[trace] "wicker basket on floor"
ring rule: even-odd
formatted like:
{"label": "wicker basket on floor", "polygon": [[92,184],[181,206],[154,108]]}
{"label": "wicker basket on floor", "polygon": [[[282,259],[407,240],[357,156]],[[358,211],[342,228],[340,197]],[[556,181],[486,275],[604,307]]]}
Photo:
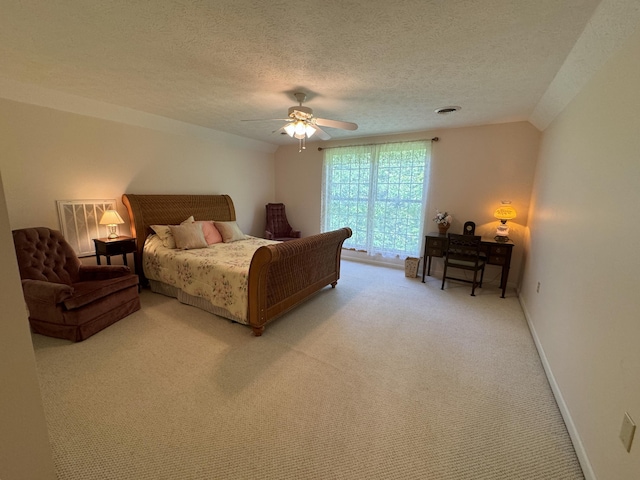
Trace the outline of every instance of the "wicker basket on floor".
{"label": "wicker basket on floor", "polygon": [[417,277],[420,258],[412,257],[407,257],[405,260],[405,277],[412,278]]}

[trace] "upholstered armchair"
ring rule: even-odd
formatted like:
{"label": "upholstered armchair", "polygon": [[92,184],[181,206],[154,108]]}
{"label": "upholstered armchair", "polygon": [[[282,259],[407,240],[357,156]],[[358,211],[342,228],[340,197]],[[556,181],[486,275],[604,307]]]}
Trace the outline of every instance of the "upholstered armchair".
{"label": "upholstered armchair", "polygon": [[284,203],[270,203],[266,205],[266,219],[265,238],[272,240],[283,241],[292,240],[301,236],[301,232],[294,230],[289,224],[286,215]]}
{"label": "upholstered armchair", "polygon": [[34,333],[76,341],[81,341],[134,312],[140,309],[137,275],[132,274],[128,266],[98,266],[82,265],[72,248],[59,231],[39,227],[14,230],[13,236],[24,295],[29,313],[29,322]]}

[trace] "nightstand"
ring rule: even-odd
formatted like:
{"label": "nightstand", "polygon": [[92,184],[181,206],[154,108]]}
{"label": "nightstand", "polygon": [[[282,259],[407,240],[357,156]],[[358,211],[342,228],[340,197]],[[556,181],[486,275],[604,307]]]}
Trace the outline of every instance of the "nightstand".
{"label": "nightstand", "polygon": [[112,239],[106,238],[100,238],[94,239],[97,265],[101,265],[100,255],[106,256],[107,264],[111,265],[110,257],[116,255],[122,255],[124,264],[127,265],[127,253],[134,253],[134,263],[135,265],[136,245],[136,239],[131,237],[121,236]]}

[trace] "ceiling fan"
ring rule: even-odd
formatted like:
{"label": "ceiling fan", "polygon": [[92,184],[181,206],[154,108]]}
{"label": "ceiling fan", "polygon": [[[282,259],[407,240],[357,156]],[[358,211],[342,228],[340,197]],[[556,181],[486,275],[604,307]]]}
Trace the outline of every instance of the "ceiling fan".
{"label": "ceiling fan", "polygon": [[[306,98],[306,93],[295,92],[294,95],[299,105],[288,108],[288,118],[274,119],[265,119],[269,121],[285,121],[287,123],[274,132],[286,132],[290,137],[299,139],[299,145],[300,151],[306,148],[305,140],[315,134],[322,140],[327,140],[332,137],[319,127],[337,128],[347,130],[357,130],[358,125],[354,123],[314,117],[312,109],[302,105]],[[252,120],[256,122],[261,120]]]}

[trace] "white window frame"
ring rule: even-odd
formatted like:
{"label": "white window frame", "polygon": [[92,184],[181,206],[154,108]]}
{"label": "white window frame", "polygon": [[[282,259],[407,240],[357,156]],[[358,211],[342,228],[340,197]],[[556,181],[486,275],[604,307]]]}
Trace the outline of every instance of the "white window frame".
{"label": "white window frame", "polygon": [[116,209],[116,199],[91,199],[87,200],[56,200],[61,232],[67,241],[72,247],[79,257],[85,257],[95,255],[95,247],[93,239],[107,237],[108,233],[108,229],[106,225],[100,225],[99,222],[105,210],[112,209]]}
{"label": "white window frame", "polygon": [[[326,148],[323,163],[323,174],[321,230],[326,231],[345,226],[351,227],[355,234],[344,242],[344,248],[366,253],[366,256],[390,259],[403,259],[407,256],[419,256],[424,234],[426,205],[430,165],[431,141],[413,141],[346,147]],[[357,191],[356,198],[352,197],[346,201],[351,209],[359,212],[352,217],[336,219],[336,215],[332,216],[332,210],[339,202],[340,190],[352,192]],[[394,211],[396,231],[385,233],[388,223],[384,222],[385,228],[376,218],[376,212],[387,209],[393,204],[398,205],[398,210]],[[342,184],[333,184],[332,178],[341,168]],[[418,181],[412,181],[419,166],[422,170]],[[413,191],[413,196],[407,198],[405,186]],[[406,227],[406,240],[403,246],[403,232]],[[344,179],[348,176],[356,178],[352,182]],[[415,188],[419,188],[420,197],[415,196]],[[390,239],[395,234],[394,241],[387,242],[387,235]],[[411,178],[407,180],[408,172]],[[342,222],[347,225],[337,225]]]}

